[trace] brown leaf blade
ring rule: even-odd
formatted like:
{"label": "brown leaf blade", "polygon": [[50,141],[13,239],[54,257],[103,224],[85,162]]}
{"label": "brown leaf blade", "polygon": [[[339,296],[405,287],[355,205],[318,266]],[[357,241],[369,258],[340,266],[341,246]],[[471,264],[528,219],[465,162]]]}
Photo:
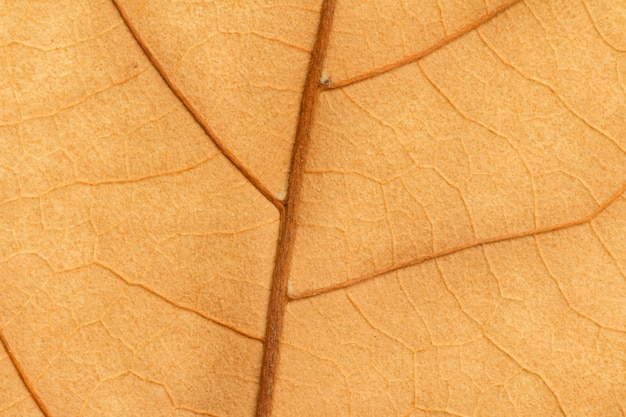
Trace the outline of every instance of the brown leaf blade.
{"label": "brown leaf blade", "polygon": [[618,0],[355,2],[288,1],[196,2],[18,2],[0,16],[0,416],[254,416],[445,416],[494,415],[623,416],[626,409],[626,199],[626,60],[626,10]]}

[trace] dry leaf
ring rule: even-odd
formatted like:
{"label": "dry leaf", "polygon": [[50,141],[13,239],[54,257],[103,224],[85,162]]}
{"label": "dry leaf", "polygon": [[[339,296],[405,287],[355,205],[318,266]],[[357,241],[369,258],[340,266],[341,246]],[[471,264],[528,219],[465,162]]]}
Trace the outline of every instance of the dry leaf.
{"label": "dry leaf", "polygon": [[626,8],[621,0],[475,0],[383,1],[331,0],[195,2],[118,0],[52,2],[19,0],[3,5],[0,19],[0,416],[405,416],[622,416],[626,415]]}

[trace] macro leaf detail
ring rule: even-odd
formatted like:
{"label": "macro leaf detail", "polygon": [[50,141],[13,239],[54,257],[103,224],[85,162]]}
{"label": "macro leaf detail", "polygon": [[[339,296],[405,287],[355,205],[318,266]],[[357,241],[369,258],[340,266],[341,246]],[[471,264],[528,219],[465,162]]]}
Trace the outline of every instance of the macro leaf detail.
{"label": "macro leaf detail", "polygon": [[175,417],[404,416],[624,416],[626,409],[626,7],[618,0],[368,1],[344,0],[198,1],[75,0],[64,2],[13,2],[0,12],[0,416],[168,416]]}

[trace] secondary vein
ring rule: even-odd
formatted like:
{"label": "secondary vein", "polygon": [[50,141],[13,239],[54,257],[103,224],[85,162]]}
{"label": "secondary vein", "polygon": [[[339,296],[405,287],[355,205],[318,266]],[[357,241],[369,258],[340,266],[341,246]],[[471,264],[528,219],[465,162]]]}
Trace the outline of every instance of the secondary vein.
{"label": "secondary vein", "polygon": [[415,62],[451,43],[453,41],[477,28],[510,8],[523,0],[509,0],[501,5],[460,29],[423,50],[394,62],[353,77],[335,82],[323,89],[328,90],[342,88],[387,73],[405,65]]}
{"label": "secondary vein", "polygon": [[46,405],[36,391],[33,386],[29,379],[27,378],[26,373],[12,350],[8,342],[1,329],[0,330],[0,343],[3,347],[7,353],[10,360],[16,370],[18,375],[34,401],[39,409],[45,417],[50,417],[51,414]]}
{"label": "secondary vein", "polygon": [[146,56],[167,85],[174,94],[186,108],[220,151],[235,167],[262,195],[282,212],[283,206],[282,202],[274,196],[266,186],[261,183],[261,181],[252,174],[223,143],[189,100],[172,80],[148,46],[146,41],[142,38],[137,29],[133,24],[127,12],[121,5],[118,0],[112,0],[121,17]]}
{"label": "secondary vein", "polygon": [[626,184],[623,184],[618,191],[605,201],[589,214],[581,218],[568,222],[529,230],[519,233],[482,239],[433,253],[420,256],[397,264],[391,265],[364,275],[324,287],[303,291],[295,295],[288,297],[293,301],[315,297],[324,294],[351,287],[380,277],[389,273],[412,267],[422,263],[460,252],[480,246],[519,239],[532,236],[536,236],[569,228],[577,226],[591,222],[602,212],[619,198],[626,193]]}

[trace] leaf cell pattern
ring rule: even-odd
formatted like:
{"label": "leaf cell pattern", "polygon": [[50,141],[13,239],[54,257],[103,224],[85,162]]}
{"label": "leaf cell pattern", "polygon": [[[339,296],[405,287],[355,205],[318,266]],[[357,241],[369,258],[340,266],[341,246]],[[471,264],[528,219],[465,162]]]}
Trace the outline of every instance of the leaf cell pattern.
{"label": "leaf cell pattern", "polygon": [[405,416],[622,416],[626,414],[626,27],[626,7],[618,0],[361,1],[345,0],[198,1],[79,0],[64,2],[15,1],[0,16],[0,416]]}

